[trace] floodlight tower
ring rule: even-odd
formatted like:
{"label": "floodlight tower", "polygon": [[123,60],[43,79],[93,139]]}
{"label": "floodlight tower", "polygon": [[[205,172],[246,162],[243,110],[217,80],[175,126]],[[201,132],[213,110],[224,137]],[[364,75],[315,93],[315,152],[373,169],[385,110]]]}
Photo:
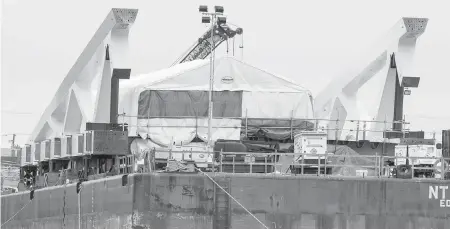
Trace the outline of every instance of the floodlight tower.
{"label": "floodlight tower", "polygon": [[210,56],[210,75],[209,88],[208,103],[209,101],[208,108],[208,147],[213,148],[212,133],[212,126],[213,106],[212,97],[214,81],[214,64],[215,52],[214,48],[215,46],[214,41],[215,25],[216,21],[218,25],[226,23],[226,18],[223,14],[225,9],[221,6],[214,6],[214,12],[208,12],[208,6],[204,5],[199,5],[199,12],[202,13],[202,23],[205,24],[209,23],[211,27],[210,46],[211,53]]}

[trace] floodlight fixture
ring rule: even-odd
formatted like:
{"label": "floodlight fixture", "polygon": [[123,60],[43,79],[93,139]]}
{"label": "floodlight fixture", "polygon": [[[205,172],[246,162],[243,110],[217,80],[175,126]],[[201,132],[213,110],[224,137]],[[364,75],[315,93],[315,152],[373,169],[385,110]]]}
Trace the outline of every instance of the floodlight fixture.
{"label": "floodlight fixture", "polygon": [[211,22],[211,18],[208,16],[203,16],[202,19],[202,23],[207,24],[209,24]]}
{"label": "floodlight fixture", "polygon": [[223,14],[224,12],[224,7],[222,6],[217,6],[213,7],[215,8],[215,13],[219,13]]}
{"label": "floodlight fixture", "polygon": [[208,6],[204,5],[200,5],[199,8],[199,12],[203,13],[207,13],[208,11]]}
{"label": "floodlight fixture", "polygon": [[222,24],[226,24],[226,17],[222,16],[218,16],[217,18],[217,22],[219,25]]}
{"label": "floodlight fixture", "polygon": [[411,95],[411,90],[407,89],[404,90],[404,95]]}

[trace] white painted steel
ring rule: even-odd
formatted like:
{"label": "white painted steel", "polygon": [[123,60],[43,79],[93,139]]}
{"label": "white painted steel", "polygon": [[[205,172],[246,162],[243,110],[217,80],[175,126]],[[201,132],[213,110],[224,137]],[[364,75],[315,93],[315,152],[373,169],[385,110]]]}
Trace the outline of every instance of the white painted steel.
{"label": "white painted steel", "polygon": [[[137,9],[112,9],[107,16],[64,79],[51,102],[41,117],[30,138],[30,141],[37,142],[56,137],[61,137],[67,134],[79,133],[84,131],[86,122],[109,122],[110,116],[111,80],[113,69],[130,69],[128,43],[128,38],[129,30],[136,18],[138,11]],[[106,61],[106,47],[109,46],[109,55],[110,59]]]}
{"label": "white painted steel", "polygon": [[[363,123],[360,122],[359,133],[357,133],[357,122],[343,122],[346,120],[371,120],[392,122],[394,118],[394,109],[395,87],[397,74],[400,83],[405,84],[410,80],[419,80],[420,78],[415,74],[413,66],[413,59],[416,42],[420,35],[424,33],[428,20],[425,18],[402,18],[376,45],[372,46],[371,50],[354,61],[348,70],[337,77],[320,93],[316,97],[314,101],[314,108],[315,118],[320,118],[341,121],[322,121],[319,126],[334,128],[336,126],[340,129],[351,129],[354,131],[344,130],[337,133],[333,130],[328,131],[328,138],[333,141],[337,135],[338,140],[356,140],[356,134],[362,140]],[[366,130],[375,130],[379,132],[367,132],[367,140],[378,142],[383,142],[382,131],[384,128],[384,123],[367,123]],[[390,55],[395,54],[396,68],[390,68]],[[419,85],[413,85],[409,87],[416,87]]]}

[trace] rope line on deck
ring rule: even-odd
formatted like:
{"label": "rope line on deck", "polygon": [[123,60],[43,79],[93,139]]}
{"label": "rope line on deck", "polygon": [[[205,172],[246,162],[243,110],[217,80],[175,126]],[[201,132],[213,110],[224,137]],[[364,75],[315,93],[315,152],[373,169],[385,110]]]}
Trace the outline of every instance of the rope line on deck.
{"label": "rope line on deck", "polygon": [[18,214],[30,203],[31,203],[32,199],[30,199],[25,205],[10,218],[1,225],[0,227],[2,227],[8,223],[10,221]]}
{"label": "rope line on deck", "polygon": [[197,170],[201,173],[206,176],[216,185],[223,191],[239,205],[249,214],[258,222],[265,228],[268,229],[270,229],[262,222],[253,214],[244,206],[229,193],[220,185],[213,179],[210,176],[199,169],[198,168],[194,168]]}

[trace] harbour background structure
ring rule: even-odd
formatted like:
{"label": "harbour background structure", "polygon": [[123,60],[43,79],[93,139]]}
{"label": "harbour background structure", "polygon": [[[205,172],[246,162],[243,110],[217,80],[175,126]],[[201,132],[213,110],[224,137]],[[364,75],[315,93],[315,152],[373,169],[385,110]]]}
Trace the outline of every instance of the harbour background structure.
{"label": "harbour background structure", "polygon": [[[251,26],[251,30],[246,32],[245,39],[254,41],[245,43],[244,52],[244,61],[296,80],[317,95],[326,86],[322,82],[328,82],[335,76],[334,72],[345,72],[344,68],[351,66],[359,53],[364,51],[396,21],[402,16],[432,17],[432,24],[417,47],[416,58],[417,70],[423,78],[419,90],[414,90],[405,103],[407,119],[412,123],[412,128],[439,134],[442,125],[447,126],[450,115],[444,106],[439,106],[429,100],[436,101],[440,98],[450,97],[446,94],[445,83],[441,83],[445,74],[446,58],[450,50],[446,41],[450,38],[449,32],[439,29],[446,26],[447,16],[444,7],[424,5],[419,2],[401,1],[391,4],[387,9],[380,2],[363,4],[354,0],[343,3],[327,2],[325,10],[322,4],[312,3],[298,13],[292,2],[292,7],[275,6],[257,2],[259,15],[268,15],[272,10],[283,13],[274,17],[248,17],[240,12],[252,12],[255,2],[230,1],[226,6],[230,21],[238,23],[242,27]],[[15,1],[6,1],[3,10],[4,17],[3,32],[3,51],[5,55],[3,67],[2,91],[13,98],[2,101],[2,133],[30,133],[47,103],[52,97],[57,87],[88,41],[109,9],[115,6],[115,1],[100,1],[86,10],[77,3],[60,4],[53,1],[41,4]],[[147,52],[136,52],[131,56],[133,65],[133,74],[138,75],[167,67],[196,40],[198,36],[204,32],[204,26],[184,26],[178,29],[177,21],[165,20],[152,26],[158,35],[154,35],[147,27],[148,23],[156,18],[166,18],[165,13],[144,1],[134,4],[145,12],[134,27],[135,34],[132,38],[131,50],[152,50]],[[180,9],[176,14],[185,19],[185,24],[200,25],[199,15],[195,14],[196,6],[182,2],[174,10]],[[66,18],[53,25],[55,29],[40,30],[36,28],[26,30],[22,29],[30,17],[40,17],[47,21],[52,21],[53,17]],[[186,39],[178,39],[168,47],[160,45],[168,38],[159,31],[168,31],[168,28],[177,28],[166,35],[175,38],[177,32],[185,34]],[[296,13],[303,29],[293,31],[290,25],[288,15]],[[21,56],[34,60],[26,68],[13,64],[21,61]],[[26,91],[33,91],[33,97],[22,96],[22,91],[12,90],[20,86]],[[338,11],[331,9],[346,9],[350,7],[360,9],[343,15]],[[19,144],[26,144],[30,136],[21,135],[16,138]],[[29,84],[21,85],[29,80],[24,78],[35,73],[40,75]],[[267,24],[276,24],[276,32],[264,32]],[[343,23],[336,27],[327,26],[335,18],[339,18]],[[82,10],[92,16],[78,18],[76,13]],[[10,136],[2,136],[2,144],[9,145]],[[38,56],[31,53],[42,53],[41,45],[45,48],[46,57]],[[37,13],[50,11],[52,4],[59,9],[58,12]],[[331,39],[327,38],[327,34],[342,34]],[[224,54],[226,49],[223,45],[217,52]],[[160,8],[171,8],[170,4],[163,3]],[[241,59],[240,49],[236,49],[236,57]],[[59,63],[50,68],[44,63]],[[241,43],[240,38],[235,40],[236,46]],[[301,68],[289,68],[289,66],[299,66],[303,63]],[[285,42],[271,42],[281,39]],[[35,88],[49,88],[40,91]],[[290,52],[286,50],[303,50]],[[29,68],[34,72],[26,72]],[[312,14],[317,11],[322,14]],[[380,11],[384,12],[380,18]],[[307,21],[315,23],[302,23]],[[328,28],[322,30],[316,28]],[[30,33],[35,35],[31,38]]]}

